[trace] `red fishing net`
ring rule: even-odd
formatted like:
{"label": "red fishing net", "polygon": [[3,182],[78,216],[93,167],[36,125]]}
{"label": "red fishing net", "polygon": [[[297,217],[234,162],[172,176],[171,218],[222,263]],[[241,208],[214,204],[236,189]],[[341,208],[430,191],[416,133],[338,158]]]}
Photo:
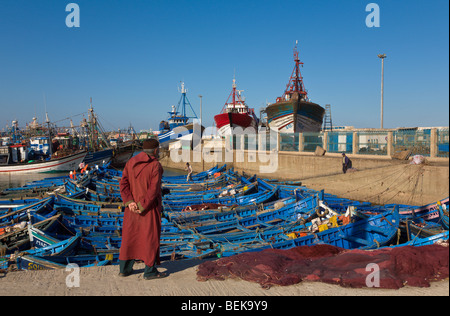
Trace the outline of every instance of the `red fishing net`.
{"label": "red fishing net", "polygon": [[407,246],[395,248],[386,248],[372,251],[356,250],[347,250],[328,245],[315,245],[298,247],[287,250],[266,250],[259,252],[249,252],[213,261],[204,262],[199,267],[197,278],[200,282],[211,279],[222,280],[229,278],[240,278],[247,281],[258,282],[263,288],[268,288],[274,285],[291,285],[304,281],[319,281],[353,288],[372,287],[395,289],[400,288],[407,284],[411,286],[424,287],[430,286],[430,281],[448,278],[449,274],[449,248],[438,245],[432,245],[419,247]]}
{"label": "red fishing net", "polygon": [[204,204],[192,205],[188,205],[184,210],[183,208],[182,212],[186,212],[199,211],[213,209],[217,209],[220,207],[225,206],[221,204],[211,203],[202,203]]}

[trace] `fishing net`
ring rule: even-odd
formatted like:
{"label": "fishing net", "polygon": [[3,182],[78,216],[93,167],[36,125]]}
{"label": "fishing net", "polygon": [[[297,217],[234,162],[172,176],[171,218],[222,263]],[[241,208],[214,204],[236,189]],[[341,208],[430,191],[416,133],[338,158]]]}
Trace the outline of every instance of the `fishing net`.
{"label": "fishing net", "polygon": [[239,278],[243,280],[259,283],[263,288],[268,288],[274,285],[286,286],[296,284],[302,281],[319,281],[353,288],[374,287],[393,289],[398,289],[407,284],[411,286],[422,287],[430,287],[430,281],[448,278],[449,274],[449,249],[440,245],[431,245],[419,247],[409,246],[368,251],[360,250],[347,250],[329,245],[299,246],[288,250],[266,250],[259,252],[249,252],[213,261],[204,262],[199,267],[196,278],[200,281],[206,281],[210,279],[223,280],[230,278]]}
{"label": "fishing net", "polygon": [[187,207],[182,210],[182,212],[190,212],[207,210],[214,209],[219,209],[217,208],[222,207],[225,205],[213,203],[204,203],[202,204],[192,205],[188,205]]}

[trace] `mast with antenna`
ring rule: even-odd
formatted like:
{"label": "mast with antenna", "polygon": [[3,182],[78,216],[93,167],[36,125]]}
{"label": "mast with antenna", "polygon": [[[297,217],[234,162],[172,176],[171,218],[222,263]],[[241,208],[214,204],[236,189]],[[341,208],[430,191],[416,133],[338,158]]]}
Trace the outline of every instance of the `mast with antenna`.
{"label": "mast with antenna", "polygon": [[[178,103],[176,112],[178,112],[181,105],[181,115],[186,121],[185,125],[187,122],[188,118],[197,118],[197,116],[186,94],[187,94],[187,89],[186,89],[183,81],[181,81],[181,88],[180,93],[181,91],[181,97]],[[186,105],[190,105],[189,106],[194,116],[192,117],[188,117],[187,114],[186,109]]]}
{"label": "mast with antenna", "polygon": [[300,67],[301,65],[303,68],[303,62],[300,61],[299,57],[299,53],[297,48],[298,44],[298,40],[297,39],[294,49],[294,58],[295,66],[290,78],[289,82],[286,87],[286,89],[282,97],[285,101],[288,95],[290,100],[293,94],[299,94],[300,99],[307,100],[307,93],[304,87],[303,78],[301,74]]}
{"label": "mast with antenna", "polygon": [[[222,110],[222,113],[228,112],[232,112],[241,111],[241,113],[247,113],[248,108],[242,96],[242,92],[245,90],[236,90],[237,86],[235,76],[234,74],[232,86],[232,90],[229,95]],[[240,110],[235,110],[237,105]],[[228,103],[230,99],[231,97],[231,103]],[[242,110],[245,109],[245,111]]]}
{"label": "mast with antenna", "polygon": [[52,145],[52,141],[50,125],[50,121],[48,117],[48,113],[46,111],[46,121],[48,129],[49,146],[49,150],[50,156],[51,157],[53,153],[52,148],[53,150]]}

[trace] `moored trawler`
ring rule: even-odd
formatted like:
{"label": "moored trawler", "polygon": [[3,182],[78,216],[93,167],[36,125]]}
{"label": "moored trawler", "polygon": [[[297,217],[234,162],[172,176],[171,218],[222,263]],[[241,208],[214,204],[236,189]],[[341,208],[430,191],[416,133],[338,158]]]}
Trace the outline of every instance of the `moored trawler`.
{"label": "moored trawler", "polygon": [[76,169],[86,156],[86,151],[79,151],[79,152],[62,157],[58,158],[54,158],[46,160],[27,161],[19,162],[9,162],[8,160],[4,163],[0,165],[0,174],[32,173],[38,173],[55,172],[68,171]]}
{"label": "moored trawler", "polygon": [[265,110],[269,127],[277,132],[284,133],[319,132],[322,126],[325,109],[319,105],[310,101],[307,95],[300,70],[300,65],[304,65],[299,59],[297,46],[294,47],[294,56],[295,66],[285,91],[282,97],[278,97],[275,103],[268,105]]}
{"label": "moored trawler", "polygon": [[[194,132],[194,124],[189,122],[189,118],[197,118],[197,117],[186,95],[187,94],[187,90],[184,85],[184,81],[181,84],[181,97],[177,107],[173,106],[171,111],[167,113],[169,113],[169,117],[167,121],[161,121],[159,128],[160,134],[158,135],[158,139],[162,147],[167,147],[169,143],[191,134]],[[193,117],[188,117],[186,111],[186,105],[189,105],[193,113]],[[181,113],[178,111],[181,107]]]}
{"label": "moored trawler", "polygon": [[213,117],[217,126],[219,135],[224,136],[234,134],[239,134],[245,131],[247,133],[257,133],[258,120],[254,112],[254,109],[248,107],[241,95],[242,90],[236,90],[236,81],[234,78],[233,81],[232,90],[220,114]]}

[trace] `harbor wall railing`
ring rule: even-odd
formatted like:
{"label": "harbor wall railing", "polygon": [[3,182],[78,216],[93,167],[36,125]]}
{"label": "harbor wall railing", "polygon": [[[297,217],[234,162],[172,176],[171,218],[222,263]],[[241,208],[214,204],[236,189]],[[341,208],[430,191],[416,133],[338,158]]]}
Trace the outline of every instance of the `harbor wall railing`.
{"label": "harbor wall railing", "polygon": [[[239,172],[244,172],[251,175],[255,174],[262,178],[274,178],[282,180],[300,180],[311,185],[313,189],[324,189],[328,192],[344,197],[352,192],[351,198],[378,203],[401,203],[419,205],[428,203],[447,197],[449,193],[449,172],[448,145],[448,129],[445,133],[437,129],[429,132],[399,133],[394,131],[378,132],[368,131],[309,133],[292,135],[271,133],[267,134],[227,136],[223,139],[203,142],[192,149],[188,146],[165,153],[160,161],[164,167],[183,169],[188,161],[196,173],[216,166],[225,164]],[[413,156],[420,154],[426,157],[427,162],[423,165],[411,165],[409,160],[393,159],[395,152],[409,150]],[[354,171],[343,174],[341,152],[346,152],[353,163]],[[316,152],[317,145],[327,150],[325,154]]]}
{"label": "harbor wall railing", "polygon": [[273,143],[276,143],[276,150],[280,152],[315,152],[318,145],[329,153],[343,153],[357,155],[368,155],[392,157],[396,152],[405,151],[409,151],[412,156],[416,155],[420,155],[431,158],[449,158],[449,129],[443,129],[431,128],[429,129],[369,130],[341,131],[329,131],[314,133],[310,132],[304,133],[293,133],[277,134],[271,133],[255,135],[233,135],[233,149],[271,150]]}

